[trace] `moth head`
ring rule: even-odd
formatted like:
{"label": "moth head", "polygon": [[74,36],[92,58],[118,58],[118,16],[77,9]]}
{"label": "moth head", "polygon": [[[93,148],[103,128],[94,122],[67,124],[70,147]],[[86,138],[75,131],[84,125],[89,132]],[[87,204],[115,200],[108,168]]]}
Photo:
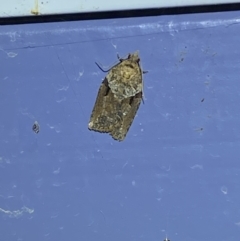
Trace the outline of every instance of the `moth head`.
{"label": "moth head", "polygon": [[128,59],[132,59],[131,60],[138,63],[140,60],[139,55],[139,51],[135,51],[134,53],[130,54],[129,53]]}

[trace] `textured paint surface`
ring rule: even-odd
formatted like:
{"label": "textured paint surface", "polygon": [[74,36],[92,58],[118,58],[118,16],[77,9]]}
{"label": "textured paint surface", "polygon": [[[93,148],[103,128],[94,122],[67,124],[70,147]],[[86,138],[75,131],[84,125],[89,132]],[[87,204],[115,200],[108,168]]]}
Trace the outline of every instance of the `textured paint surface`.
{"label": "textured paint surface", "polygon": [[[153,241],[162,240],[166,237],[172,241],[201,241],[206,239],[236,241],[240,234],[240,215],[239,211],[240,195],[240,112],[239,108],[240,98],[240,12],[205,14],[111,20],[5,26],[0,28],[1,58],[0,81],[0,210],[1,240],[42,241],[46,240],[129,241],[136,240]],[[118,52],[120,56],[136,50],[140,51],[142,66],[149,71],[144,83],[145,105],[139,110],[124,142],[116,142],[108,136],[89,131],[87,126],[102,75],[94,62],[112,63]],[[32,126],[36,120],[42,128],[38,134],[33,133]]]}

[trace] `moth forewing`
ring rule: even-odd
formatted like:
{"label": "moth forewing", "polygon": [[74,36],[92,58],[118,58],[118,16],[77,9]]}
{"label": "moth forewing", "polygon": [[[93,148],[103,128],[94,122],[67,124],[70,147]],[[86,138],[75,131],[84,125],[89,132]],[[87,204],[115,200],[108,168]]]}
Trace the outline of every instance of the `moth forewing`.
{"label": "moth forewing", "polygon": [[106,80],[104,80],[101,85],[99,89],[97,97],[92,112],[88,126],[89,129],[92,130],[102,132],[109,132],[111,129],[109,123],[105,123],[106,121],[107,116],[111,111],[111,104],[109,107],[108,102],[109,97],[108,95],[109,89],[108,84]]}

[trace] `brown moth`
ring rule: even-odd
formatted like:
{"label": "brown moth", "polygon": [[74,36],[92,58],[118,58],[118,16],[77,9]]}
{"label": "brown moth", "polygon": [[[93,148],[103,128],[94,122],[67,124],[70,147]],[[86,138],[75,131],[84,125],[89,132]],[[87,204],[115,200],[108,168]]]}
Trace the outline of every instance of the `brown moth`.
{"label": "brown moth", "polygon": [[120,141],[124,140],[129,129],[140,105],[142,100],[143,94],[143,80],[142,76],[143,72],[141,68],[139,63],[140,59],[137,52],[133,53],[134,54],[129,54],[127,58],[123,59],[119,58],[120,62],[110,69],[107,75],[103,81],[100,87],[96,101],[93,109],[88,127],[91,130],[108,133],[116,140]]}

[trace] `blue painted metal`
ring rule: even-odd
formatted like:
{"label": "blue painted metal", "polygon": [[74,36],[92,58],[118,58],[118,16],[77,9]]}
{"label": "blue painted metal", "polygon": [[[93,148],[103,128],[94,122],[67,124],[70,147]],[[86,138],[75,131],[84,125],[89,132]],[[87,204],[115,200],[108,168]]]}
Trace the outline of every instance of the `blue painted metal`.
{"label": "blue painted metal", "polygon": [[[73,22],[2,26],[0,30],[0,114],[0,218],[1,240],[6,241],[20,240],[29,241],[59,240],[111,241],[136,240],[152,241],[163,240],[167,236],[172,241],[200,241],[205,240],[218,241],[222,240],[235,241],[240,238],[240,117],[239,113],[240,93],[240,12],[201,14]],[[95,60],[108,67],[117,62],[117,52],[122,56],[139,49],[143,69],[150,72],[144,76],[145,104],[141,106],[124,142],[116,142],[108,135],[89,131],[87,127],[98,89],[105,74],[96,67]],[[31,129],[36,120],[40,126],[40,131],[37,135]]]}

